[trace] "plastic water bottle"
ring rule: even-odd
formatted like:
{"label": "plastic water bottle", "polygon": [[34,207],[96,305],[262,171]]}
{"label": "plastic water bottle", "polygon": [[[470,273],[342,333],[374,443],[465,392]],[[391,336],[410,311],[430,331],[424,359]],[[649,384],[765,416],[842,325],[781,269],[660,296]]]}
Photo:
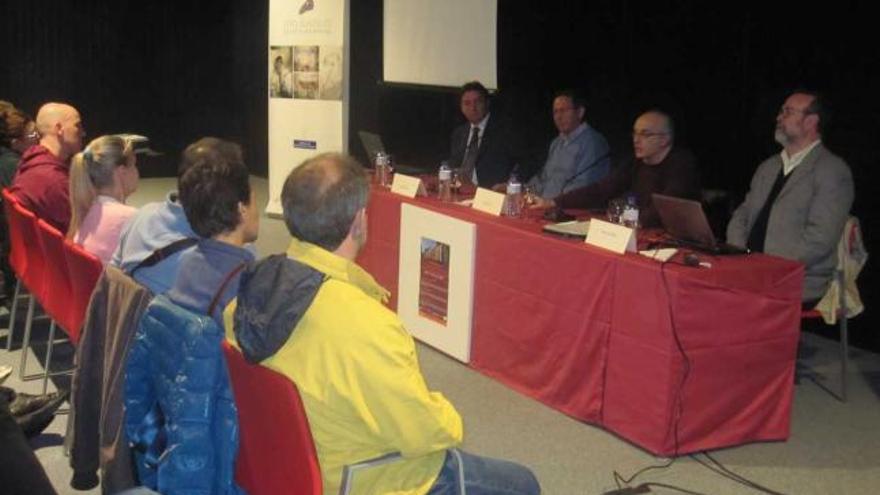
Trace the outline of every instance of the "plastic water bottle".
{"label": "plastic water bottle", "polygon": [[449,202],[453,201],[452,190],[452,170],[446,161],[442,161],[438,173],[438,198],[443,202]]}
{"label": "plastic water bottle", "polygon": [[390,156],[383,152],[377,152],[375,160],[375,175],[377,184],[384,187],[388,187],[390,184]]}
{"label": "plastic water bottle", "polygon": [[639,228],[639,210],[637,202],[637,197],[633,192],[626,195],[625,202],[621,216],[621,221],[624,226],[635,229]]}
{"label": "plastic water bottle", "polygon": [[512,174],[509,179],[506,188],[506,195],[503,207],[503,215],[510,217],[516,217],[520,216],[522,209],[523,196],[522,195],[522,186],[515,174]]}

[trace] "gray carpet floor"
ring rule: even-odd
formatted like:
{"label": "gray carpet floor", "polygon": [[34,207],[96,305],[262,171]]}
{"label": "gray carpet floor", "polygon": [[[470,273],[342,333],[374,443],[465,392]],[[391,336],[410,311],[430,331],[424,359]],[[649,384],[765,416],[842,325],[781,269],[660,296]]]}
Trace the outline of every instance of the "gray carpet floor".
{"label": "gray carpet floor", "polygon": [[[796,388],[790,440],[746,445],[710,453],[729,470],[774,491],[787,494],[880,494],[880,355],[853,347],[849,372],[850,396],[846,404],[835,399],[824,388],[837,389],[839,377],[838,343],[805,332],[802,342],[799,363],[801,382]],[[616,487],[614,472],[626,478],[646,467],[668,465],[669,459],[656,457],[599,428],[579,422],[518,393],[440,353],[419,344],[420,361],[429,386],[447,396],[463,416],[465,424],[465,449],[474,453],[511,459],[533,468],[546,495],[601,494]],[[648,470],[639,475],[632,484],[651,482],[677,486],[697,493],[725,495],[762,493],[721,475],[698,462],[710,463],[704,456],[678,458],[668,467]],[[68,487],[71,474],[62,446],[67,416],[59,416],[32,445],[59,493],[100,493],[75,491]],[[280,252],[287,246],[287,233],[280,219],[263,218],[258,249],[261,254]],[[162,197],[175,183],[170,179],[145,179],[129,202],[136,206]],[[43,357],[46,324],[37,326],[27,371],[41,370],[35,356]],[[53,369],[71,365],[73,349],[66,345],[57,346]],[[25,392],[38,393],[40,381],[19,382],[17,370],[5,384]],[[0,364],[18,365],[20,326],[11,353],[0,351]],[[259,201],[265,205],[267,190],[266,180],[254,179]],[[49,386],[68,387],[68,380],[57,376]],[[654,486],[650,493],[687,493]],[[5,347],[5,337],[0,337],[0,346]]]}

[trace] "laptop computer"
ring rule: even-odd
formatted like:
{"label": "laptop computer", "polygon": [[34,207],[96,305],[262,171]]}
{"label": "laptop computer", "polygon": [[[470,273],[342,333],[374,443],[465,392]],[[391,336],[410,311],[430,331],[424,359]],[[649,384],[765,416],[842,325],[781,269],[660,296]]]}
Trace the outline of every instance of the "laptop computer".
{"label": "laptop computer", "polygon": [[659,215],[664,228],[677,242],[695,249],[716,254],[747,254],[750,250],[737,246],[717,242],[700,202],[656,193],[652,195],[653,204]]}
{"label": "laptop computer", "polygon": [[384,144],[380,135],[363,130],[358,132],[359,137],[364,148],[371,163],[379,152],[385,152]]}

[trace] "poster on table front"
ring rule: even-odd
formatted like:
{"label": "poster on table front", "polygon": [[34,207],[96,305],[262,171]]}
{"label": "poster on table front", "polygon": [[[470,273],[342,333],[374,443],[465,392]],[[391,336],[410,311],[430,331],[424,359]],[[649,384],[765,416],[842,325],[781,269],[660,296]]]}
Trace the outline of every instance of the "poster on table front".
{"label": "poster on table front", "polygon": [[409,204],[404,202],[401,207],[399,273],[398,288],[398,313],[408,331],[417,339],[465,363],[469,362],[470,356],[473,305],[474,261],[476,241],[476,230],[474,224]]}
{"label": "poster on table front", "polygon": [[267,58],[268,112],[269,201],[266,213],[281,215],[280,195],[284,180],[292,169],[306,159],[316,154],[330,151],[345,152],[347,144],[348,108],[348,20],[349,0],[270,0],[269,23],[269,49]]}

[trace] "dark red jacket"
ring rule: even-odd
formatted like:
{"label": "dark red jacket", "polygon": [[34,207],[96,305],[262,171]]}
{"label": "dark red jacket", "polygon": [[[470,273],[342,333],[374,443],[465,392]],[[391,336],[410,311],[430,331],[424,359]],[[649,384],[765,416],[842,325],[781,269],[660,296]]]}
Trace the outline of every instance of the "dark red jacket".
{"label": "dark red jacket", "polygon": [[26,208],[42,219],[59,229],[63,234],[67,232],[71,216],[69,197],[69,166],[54,155],[46,148],[40,145],[34,145],[25,151],[11,185],[9,189],[13,196]]}

